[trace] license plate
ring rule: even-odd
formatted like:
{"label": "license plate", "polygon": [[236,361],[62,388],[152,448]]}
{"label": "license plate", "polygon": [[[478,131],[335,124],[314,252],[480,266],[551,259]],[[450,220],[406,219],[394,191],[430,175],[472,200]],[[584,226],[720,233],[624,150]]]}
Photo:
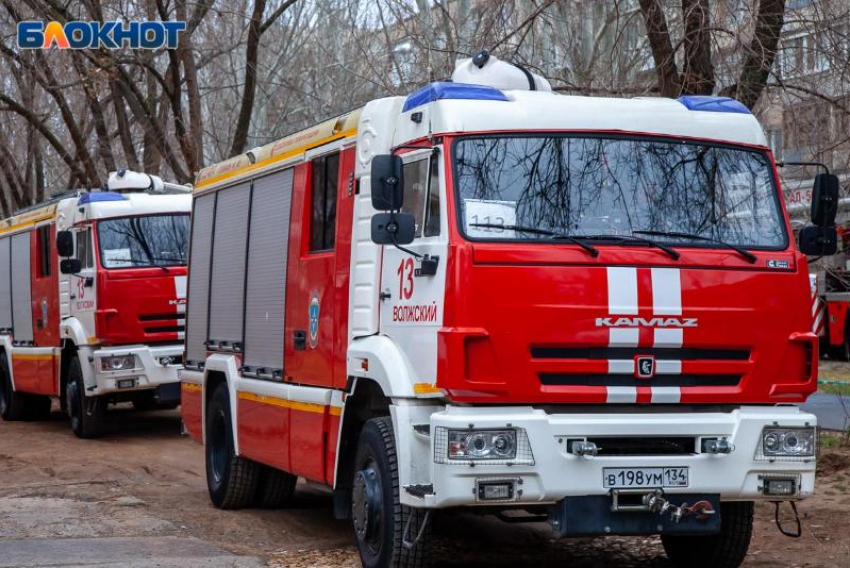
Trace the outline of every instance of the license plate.
{"label": "license plate", "polygon": [[673,487],[688,487],[688,467],[652,467],[648,468],[603,468],[603,488],[650,488]]}

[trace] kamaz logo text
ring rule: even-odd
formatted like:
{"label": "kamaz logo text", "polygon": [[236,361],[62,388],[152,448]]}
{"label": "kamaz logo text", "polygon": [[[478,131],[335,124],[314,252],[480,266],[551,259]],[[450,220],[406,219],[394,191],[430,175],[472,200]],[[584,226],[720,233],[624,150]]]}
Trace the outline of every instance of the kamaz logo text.
{"label": "kamaz logo text", "polygon": [[697,327],[697,318],[659,317],[643,318],[645,317],[606,317],[602,318],[596,318],[596,327],[648,327],[671,328],[688,328]]}
{"label": "kamaz logo text", "polygon": [[56,21],[45,22],[39,21],[24,21],[17,24],[17,46],[22,49],[49,49],[55,45],[58,49],[95,49],[101,47],[112,49],[127,47],[135,49],[176,49],[178,44],[178,35],[187,29],[186,21],[131,21],[127,22],[113,21],[102,22],[92,21],[71,21],[64,24]]}

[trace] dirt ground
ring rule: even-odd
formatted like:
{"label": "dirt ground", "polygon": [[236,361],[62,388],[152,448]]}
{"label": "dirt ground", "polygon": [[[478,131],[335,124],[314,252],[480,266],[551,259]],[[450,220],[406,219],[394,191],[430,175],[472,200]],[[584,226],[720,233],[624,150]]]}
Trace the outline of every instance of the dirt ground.
{"label": "dirt ground", "polygon": [[[180,433],[179,412],[136,413],[119,408],[110,412],[109,433],[100,440],[78,441],[57,413],[49,423],[0,423],[0,544],[4,539],[147,536],[154,537],[191,536],[239,555],[257,556],[272,566],[358,566],[348,522],[332,520],[330,494],[320,488],[300,484],[295,506],[286,510],[217,511],[209,503],[205,486],[202,448]],[[661,546],[656,538],[618,538],[556,541],[549,538],[546,524],[508,525],[496,519],[466,514],[443,515],[436,518],[436,562],[438,566],[518,566],[533,562],[537,566],[667,566]],[[833,440],[833,448],[823,450],[816,496],[800,504],[805,533],[799,540],[781,536],[773,524],[773,507],[758,506],[756,529],[746,567],[819,567],[850,566],[850,447]]]}

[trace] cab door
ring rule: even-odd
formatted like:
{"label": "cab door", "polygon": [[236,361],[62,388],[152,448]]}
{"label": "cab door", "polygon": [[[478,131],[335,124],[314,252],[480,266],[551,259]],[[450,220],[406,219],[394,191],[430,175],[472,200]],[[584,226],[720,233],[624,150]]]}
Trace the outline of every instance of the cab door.
{"label": "cab door", "polygon": [[[53,249],[55,237],[55,223],[39,225],[31,233],[31,307],[33,338],[33,345],[38,348],[58,348],[59,342],[58,275],[58,263]],[[54,395],[58,395],[57,360],[55,351],[39,351],[31,355],[31,362],[36,368],[33,376],[37,384],[33,385],[32,392]]]}
{"label": "cab door", "polygon": [[38,347],[55,347],[59,345],[58,273],[58,263],[54,252],[55,230],[55,224],[38,226],[32,233],[32,266],[33,270],[32,287],[32,301],[33,331],[34,345]]}
{"label": "cab door", "polygon": [[415,240],[404,249],[392,246],[383,246],[381,289],[380,322],[381,333],[393,339],[407,356],[415,382],[423,386],[436,384],[437,332],[442,326],[445,291],[445,277],[448,246],[445,207],[445,200],[441,198],[444,177],[441,158],[442,151],[416,151],[403,155],[404,197],[402,211],[413,214],[415,221]]}
{"label": "cab door", "polygon": [[95,326],[96,296],[96,265],[95,258],[96,250],[94,245],[93,230],[90,225],[73,227],[72,231],[74,235],[75,247],[75,258],[81,262],[82,268],[77,275],[62,275],[67,279],[68,306],[67,311],[68,315],[77,319],[84,329],[90,345],[97,342]]}
{"label": "cab door", "polygon": [[287,281],[286,318],[286,375],[290,381],[301,384],[331,388],[343,388],[346,381],[346,356],[349,272],[354,191],[355,187],[353,176],[355,154],[353,148],[318,155],[296,169],[295,175]]}

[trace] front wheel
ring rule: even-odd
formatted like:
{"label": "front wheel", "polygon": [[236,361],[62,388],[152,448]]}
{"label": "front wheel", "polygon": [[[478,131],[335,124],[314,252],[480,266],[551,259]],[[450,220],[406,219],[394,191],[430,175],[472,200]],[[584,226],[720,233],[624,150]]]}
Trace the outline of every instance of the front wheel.
{"label": "front wheel", "polygon": [[[364,568],[393,567],[415,567],[428,566],[430,559],[430,526],[422,526],[427,522],[424,510],[401,505],[400,498],[397,456],[391,419],[385,416],[367,421],[361,432],[356,453],[352,491],[351,516],[361,560]],[[410,547],[404,545],[405,539],[416,544]]]}
{"label": "front wheel", "polygon": [[69,363],[66,390],[66,402],[72,430],[77,437],[85,439],[95,438],[101,435],[106,401],[100,397],[86,397],[85,392],[85,385],[80,362],[78,357],[74,356]]}
{"label": "front wheel", "polygon": [[260,470],[259,464],[236,455],[233,433],[229,392],[226,383],[217,386],[207,407],[206,418],[206,433],[205,450],[207,483],[210,497],[213,504],[219,509],[236,509],[253,505],[257,492]]}
{"label": "front wheel", "polygon": [[0,352],[0,416],[6,421],[15,421],[24,420],[27,416],[29,412],[28,405],[29,400],[25,394],[17,392],[13,388],[8,360],[5,351]]}
{"label": "front wheel", "polygon": [[721,529],[719,534],[707,536],[668,536],[662,535],[661,540],[668,557],[674,566],[685,568],[737,568],[745,559],[752,535],[754,506],[753,502],[722,502],[720,510]]}

